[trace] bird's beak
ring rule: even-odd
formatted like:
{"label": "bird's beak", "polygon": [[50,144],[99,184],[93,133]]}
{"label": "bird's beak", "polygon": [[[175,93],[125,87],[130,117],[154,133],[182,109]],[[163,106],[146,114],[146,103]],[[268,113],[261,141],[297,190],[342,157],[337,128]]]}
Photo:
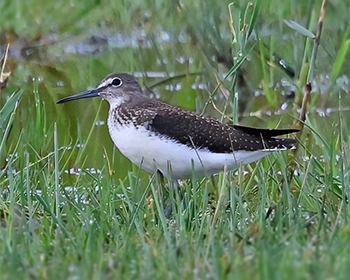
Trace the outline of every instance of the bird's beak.
{"label": "bird's beak", "polygon": [[79,99],[95,97],[97,97],[101,94],[100,93],[97,88],[92,90],[89,90],[78,93],[77,94],[66,97],[63,98],[57,101],[57,104],[63,103]]}

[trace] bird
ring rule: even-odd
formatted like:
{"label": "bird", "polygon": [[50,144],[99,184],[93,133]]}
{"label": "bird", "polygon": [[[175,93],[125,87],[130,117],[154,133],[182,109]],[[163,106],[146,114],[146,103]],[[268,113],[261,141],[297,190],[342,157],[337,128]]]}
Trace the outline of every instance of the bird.
{"label": "bird", "polygon": [[296,139],[282,138],[277,136],[298,132],[298,129],[263,129],[244,126],[236,124],[226,124],[215,119],[202,116],[180,107],[173,106],[158,99],[147,96],[134,76],[124,73],[108,74],[95,89],[85,91],[60,99],[57,103],[59,104],[79,99],[96,97],[100,97],[108,102],[110,106],[107,123],[111,138],[120,152],[134,164],[150,173],[159,172],[170,180],[177,180],[208,177],[226,170],[233,170],[240,166],[254,162],[276,151],[292,149],[296,149]]}

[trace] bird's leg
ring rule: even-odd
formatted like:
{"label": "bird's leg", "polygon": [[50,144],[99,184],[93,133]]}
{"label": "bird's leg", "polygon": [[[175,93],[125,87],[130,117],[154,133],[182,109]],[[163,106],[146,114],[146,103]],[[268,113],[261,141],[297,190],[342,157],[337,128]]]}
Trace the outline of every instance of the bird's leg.
{"label": "bird's leg", "polygon": [[164,211],[165,212],[165,216],[168,220],[169,219],[171,218],[173,213],[173,209],[175,209],[175,204],[176,202],[180,202],[180,208],[186,208],[186,203],[184,199],[184,190],[180,187],[182,187],[182,183],[181,180],[173,181],[168,180],[169,186],[169,198]]}
{"label": "bird's leg", "polygon": [[[170,180],[168,181],[169,185],[169,198],[164,208],[164,216],[168,219],[170,219],[172,215],[172,211],[173,209],[172,205],[173,201],[173,191],[171,185],[172,182]],[[165,177],[163,173],[159,170],[157,170],[157,176],[159,184],[158,183],[158,188],[160,191],[163,190],[163,189],[165,185]],[[163,195],[160,197],[164,197]]]}

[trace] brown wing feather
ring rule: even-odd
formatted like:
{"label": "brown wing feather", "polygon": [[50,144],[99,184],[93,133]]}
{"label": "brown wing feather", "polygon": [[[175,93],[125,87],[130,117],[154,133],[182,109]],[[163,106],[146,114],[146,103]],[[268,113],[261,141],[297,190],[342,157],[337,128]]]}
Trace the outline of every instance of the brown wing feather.
{"label": "brown wing feather", "polygon": [[162,102],[162,106],[156,105],[161,101],[153,101],[147,104],[147,108],[152,110],[154,114],[152,118],[148,123],[148,128],[154,132],[177,141],[181,143],[197,149],[206,148],[215,153],[230,153],[234,151],[241,150],[251,151],[265,149],[280,149],[293,148],[295,141],[294,139],[283,139],[273,138],[272,136],[295,132],[295,130],[279,130],[275,131],[271,130],[229,125],[221,123],[217,120],[203,117],[198,115],[193,112],[185,110],[181,108],[176,108]]}

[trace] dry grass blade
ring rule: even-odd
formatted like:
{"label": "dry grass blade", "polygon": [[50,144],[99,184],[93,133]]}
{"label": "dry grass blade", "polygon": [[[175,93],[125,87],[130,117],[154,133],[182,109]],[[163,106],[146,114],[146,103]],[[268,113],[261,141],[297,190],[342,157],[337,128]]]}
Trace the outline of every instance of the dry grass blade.
{"label": "dry grass blade", "polygon": [[[2,89],[6,88],[7,83],[8,79],[9,75],[10,77],[11,72],[5,72],[5,68],[8,56],[9,45],[8,43],[5,52],[2,66],[0,76],[0,95],[2,91]],[[0,97],[1,99],[1,94]]]}

